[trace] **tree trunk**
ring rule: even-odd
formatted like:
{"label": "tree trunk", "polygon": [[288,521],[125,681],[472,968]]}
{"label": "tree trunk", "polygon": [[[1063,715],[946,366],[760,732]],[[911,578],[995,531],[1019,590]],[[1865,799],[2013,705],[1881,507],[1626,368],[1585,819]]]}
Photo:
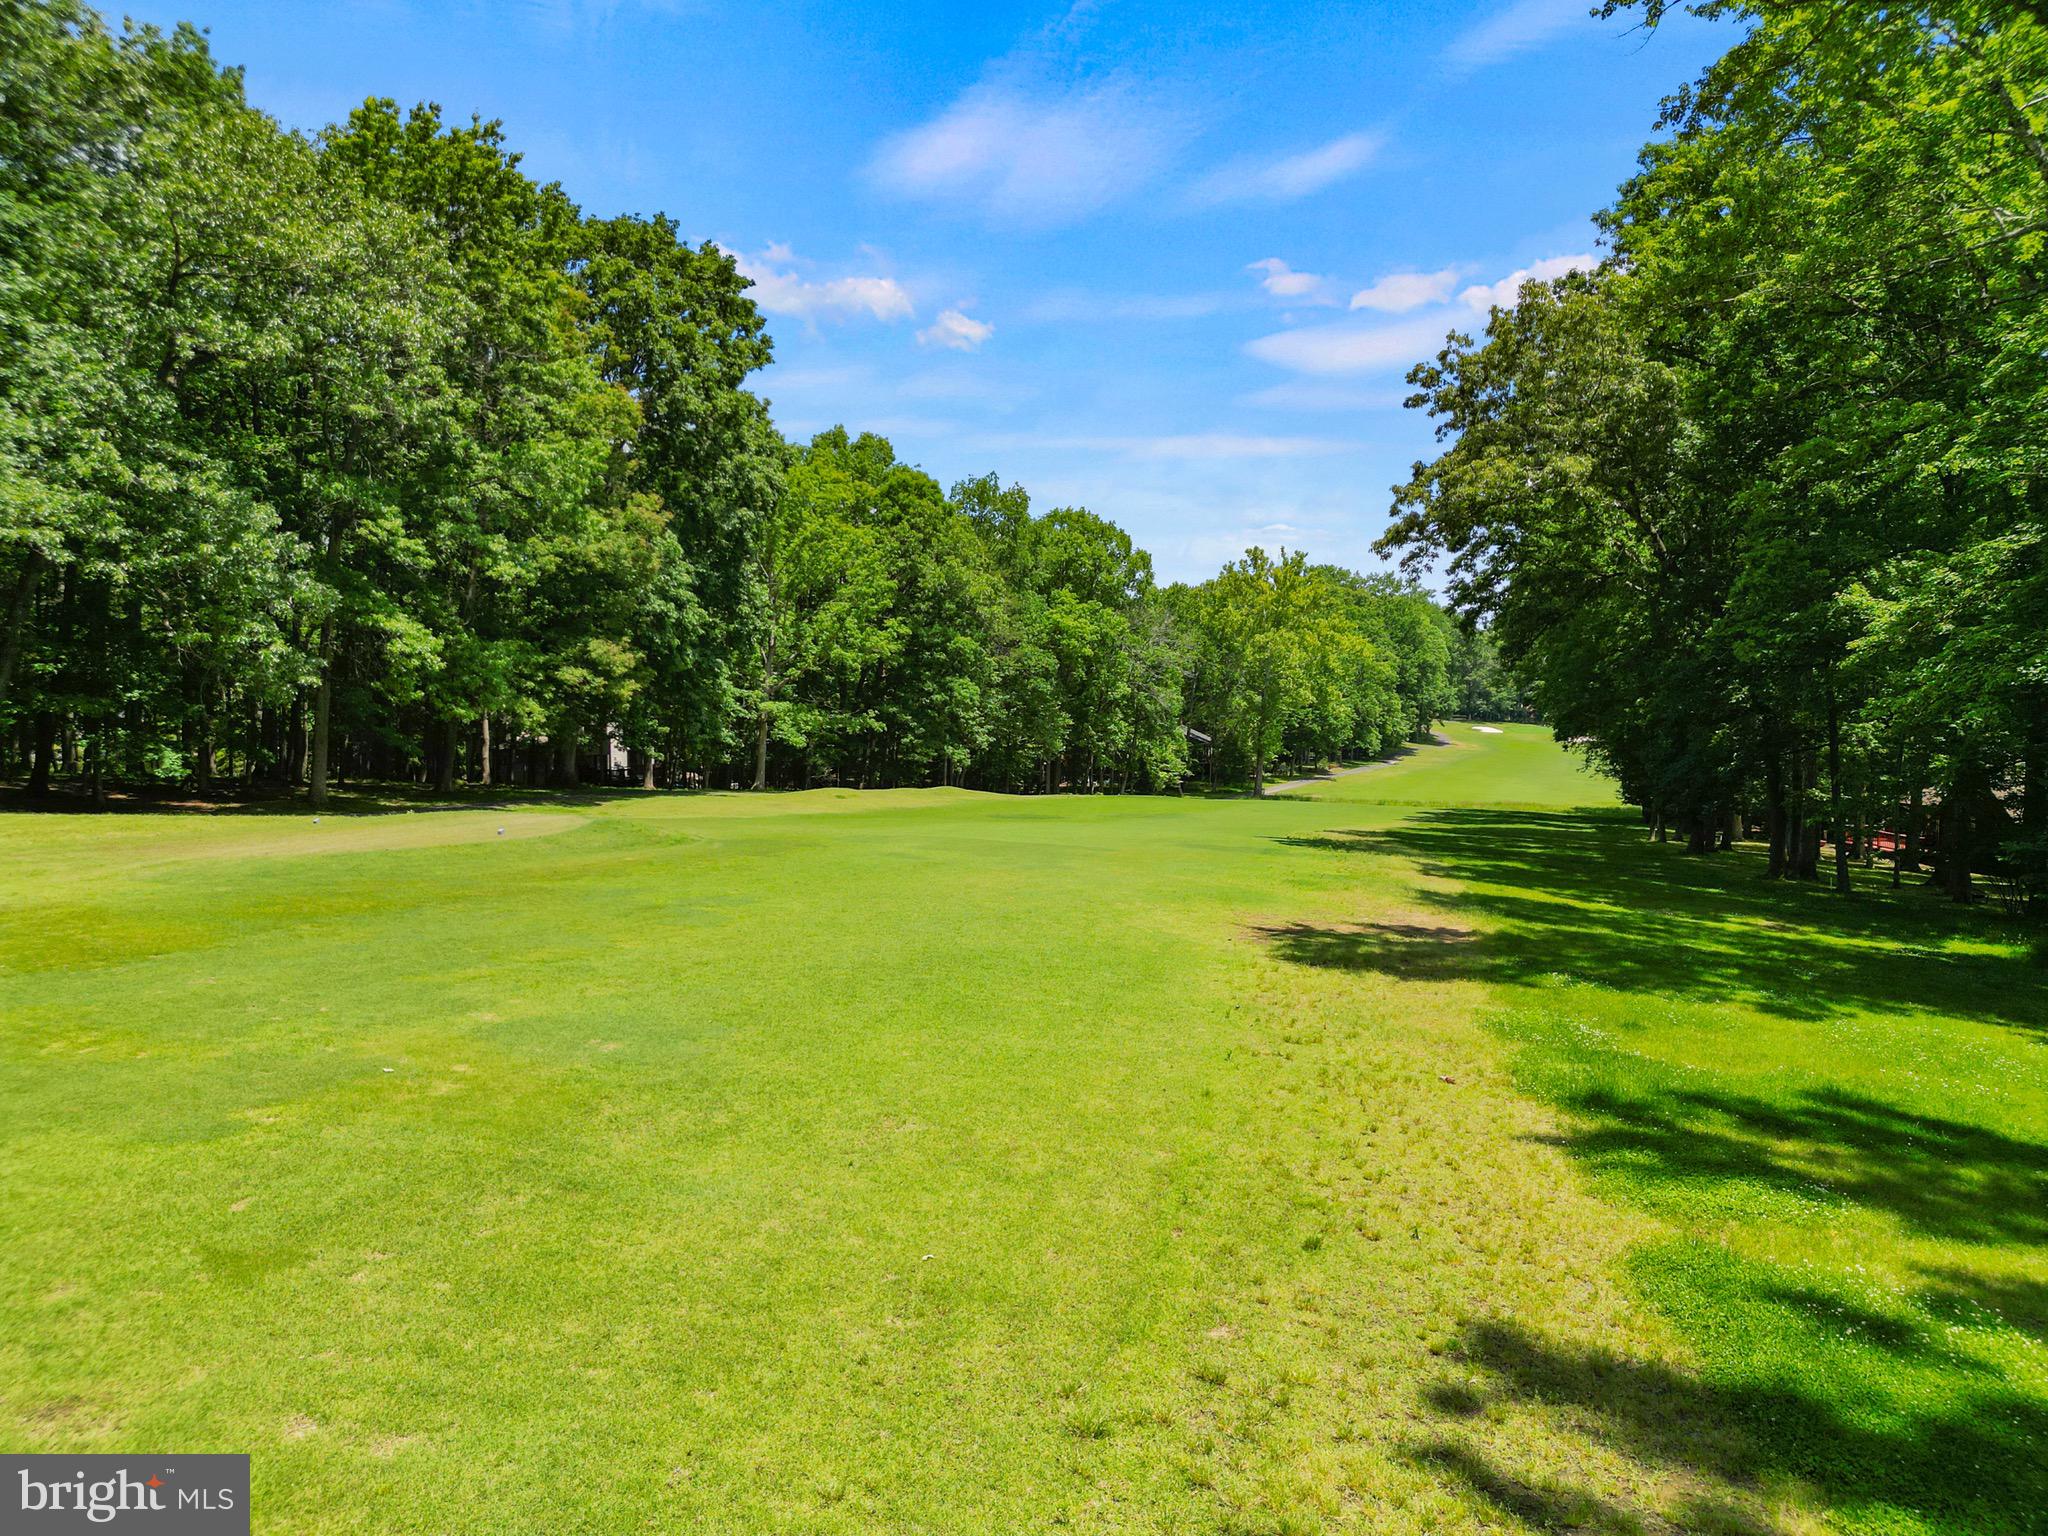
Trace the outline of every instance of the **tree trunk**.
{"label": "tree trunk", "polygon": [[566,730],[559,735],[557,778],[561,787],[574,788],[579,786],[577,754],[577,739],[573,731]]}
{"label": "tree trunk", "polygon": [[2024,747],[2025,756],[2021,777],[2021,823],[2024,850],[2021,873],[2027,882],[2029,909],[2037,913],[2048,896],[2048,697],[2037,692],[2033,709],[2033,724]]}
{"label": "tree trunk", "polygon": [[1847,844],[1843,817],[1839,712],[1831,679],[1828,691],[1828,747],[1830,786],[1830,817],[1834,842],[1834,890],[1846,895],[1851,889]]}
{"label": "tree trunk", "polygon": [[1819,877],[1819,859],[1825,829],[1818,820],[1803,823],[1796,874],[1799,879],[1818,882]]}
{"label": "tree trunk", "polygon": [[492,746],[491,723],[489,714],[486,710],[480,717],[480,746],[479,761],[480,769],[479,781],[482,787],[490,787],[492,783]]}
{"label": "tree trunk", "polygon": [[643,753],[643,766],[642,789],[652,791],[657,788],[656,777],[657,758],[651,750]]}
{"label": "tree trunk", "polygon": [[757,714],[753,787],[757,792],[767,788],[767,765],[770,724],[769,718],[765,710]]}
{"label": "tree trunk", "polygon": [[1766,767],[1765,833],[1768,841],[1767,878],[1781,878],[1786,871],[1788,822],[1781,757],[1774,751],[1768,757]]}
{"label": "tree trunk", "polygon": [[0,639],[0,707],[5,704],[19,660],[25,636],[29,607],[46,558],[40,549],[30,549],[17,579],[8,611],[4,639]]}
{"label": "tree trunk", "polygon": [[27,784],[29,794],[40,796],[48,793],[56,751],[57,731],[55,719],[50,712],[44,711],[35,716],[31,771]]}
{"label": "tree trunk", "polygon": [[1803,751],[1795,758],[1787,835],[1788,875],[1796,879],[1817,879],[1817,871],[1820,828],[1808,819],[1808,803],[1815,776],[1814,765],[1810,756]]}
{"label": "tree trunk", "polygon": [[442,721],[436,772],[435,789],[438,794],[448,795],[454,793],[460,741],[458,722],[452,719]]}
{"label": "tree trunk", "polygon": [[284,760],[284,777],[287,784],[295,789],[304,779],[308,755],[307,731],[303,698],[296,690],[286,725]]}
{"label": "tree trunk", "polygon": [[1691,814],[1688,836],[1688,852],[1695,854],[1710,854],[1715,850],[1716,830],[1714,818],[1703,809]]}
{"label": "tree trunk", "polygon": [[323,656],[320,679],[315,695],[309,787],[309,802],[314,809],[324,808],[328,800],[328,784],[330,765],[331,709],[332,703],[331,658],[326,655],[327,647],[323,640],[322,650]]}
{"label": "tree trunk", "polygon": [[1942,885],[1947,894],[1956,902],[1969,902],[1974,896],[1972,871],[1974,794],[1978,776],[1974,770],[1961,770],[1944,792],[1939,827],[1940,842],[1939,865]]}

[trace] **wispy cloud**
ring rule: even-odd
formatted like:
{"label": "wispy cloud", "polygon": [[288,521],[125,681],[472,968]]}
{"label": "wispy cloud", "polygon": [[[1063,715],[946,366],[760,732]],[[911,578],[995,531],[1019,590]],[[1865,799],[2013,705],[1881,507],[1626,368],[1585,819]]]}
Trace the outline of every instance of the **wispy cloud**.
{"label": "wispy cloud", "polygon": [[1516,0],[1469,27],[1450,42],[1443,53],[1444,62],[1455,72],[1468,73],[1539,47],[1573,26],[1587,21],[1591,10],[1589,0]]}
{"label": "wispy cloud", "polygon": [[1316,457],[1355,451],[1358,445],[1348,439],[1211,432],[1182,434],[1140,435],[993,434],[977,440],[976,446],[987,451],[1023,449],[1115,454],[1128,459],[1206,461]]}
{"label": "wispy cloud", "polygon": [[1388,274],[1352,295],[1349,307],[1398,314],[1449,299],[1460,275],[1459,268],[1447,267],[1431,273],[1408,272]]}
{"label": "wispy cloud", "polygon": [[975,351],[994,334],[994,325],[970,317],[957,307],[940,311],[933,325],[916,333],[919,343],[959,351]]}
{"label": "wispy cloud", "polygon": [[1259,283],[1267,293],[1277,298],[1298,302],[1323,303],[1330,302],[1325,291],[1325,280],[1321,275],[1293,270],[1284,259],[1269,257],[1248,264],[1247,270],[1264,273]]}
{"label": "wispy cloud", "polygon": [[1252,340],[1245,349],[1250,356],[1296,372],[1321,375],[1352,374],[1406,369],[1415,359],[1440,349],[1447,326],[1441,318],[1429,317],[1390,325],[1369,326],[1347,323],[1287,330]]}
{"label": "wispy cloud", "polygon": [[1238,403],[1251,408],[1303,412],[1357,412],[1399,409],[1406,397],[1400,389],[1369,388],[1308,379],[1286,381],[1238,396]]}
{"label": "wispy cloud", "polygon": [[1598,267],[1601,258],[1591,253],[1578,253],[1547,258],[1515,271],[1493,283],[1469,286],[1459,294],[1459,301],[1471,309],[1483,313],[1494,307],[1511,307],[1516,302],[1523,284],[1530,281],[1547,282],[1572,272],[1593,270]]}
{"label": "wispy cloud", "polygon": [[1172,158],[1187,130],[1180,116],[1133,85],[1119,80],[1050,88],[1001,79],[976,85],[930,122],[886,140],[870,164],[868,174],[877,185],[897,196],[972,209],[1000,222],[1042,227],[1072,222],[1126,196],[1152,180]]}
{"label": "wispy cloud", "polygon": [[1239,157],[1210,172],[1190,190],[1189,200],[1199,207],[1246,201],[1282,202],[1295,200],[1319,191],[1362,170],[1376,157],[1384,142],[1382,135],[1360,132],[1340,137],[1306,151],[1274,159]]}
{"label": "wispy cloud", "polygon": [[1043,295],[1026,306],[1021,317],[1032,323],[1061,323],[1086,320],[1187,321],[1209,317],[1229,309],[1247,307],[1256,302],[1250,295],[1220,292],[1177,294],[1105,294],[1082,289],[1060,289]]}
{"label": "wispy cloud", "polygon": [[765,313],[795,317],[814,322],[823,319],[847,319],[865,315],[883,322],[913,319],[916,309],[908,292],[892,277],[880,275],[845,275],[814,280],[803,277],[788,246],[775,245],[759,256],[734,255],[738,270],[754,284],[750,295]]}
{"label": "wispy cloud", "polygon": [[1598,266],[1598,256],[1581,253],[1546,258],[1510,273],[1495,282],[1469,285],[1450,299],[1459,268],[1447,268],[1431,274],[1392,274],[1354,296],[1351,307],[1412,316],[1406,320],[1376,323],[1359,320],[1295,328],[1260,337],[1246,344],[1247,354],[1300,374],[1339,375],[1401,372],[1420,358],[1436,354],[1450,329],[1474,330],[1492,306],[1514,305],[1524,282],[1545,281]]}

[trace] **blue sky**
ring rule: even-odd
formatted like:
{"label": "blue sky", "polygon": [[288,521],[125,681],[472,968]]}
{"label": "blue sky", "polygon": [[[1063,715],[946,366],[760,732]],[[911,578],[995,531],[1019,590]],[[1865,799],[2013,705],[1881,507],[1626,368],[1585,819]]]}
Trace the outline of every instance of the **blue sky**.
{"label": "blue sky", "polygon": [[287,124],[313,131],[373,93],[501,119],[528,168],[597,213],[661,211],[738,255],[770,320],[778,361],[755,382],[795,437],[834,424],[879,431],[944,483],[989,470],[1027,485],[1037,508],[1081,504],[1121,522],[1153,553],[1161,579],[1199,579],[1253,542],[1371,569],[1392,485],[1432,446],[1427,421],[1400,408],[1402,372],[1522,272],[1553,273],[1597,251],[1588,217],[1629,170],[1662,96],[1726,44],[1718,29],[1683,18],[1646,37],[1630,20],[1592,20],[1586,0],[1483,0],[1471,5],[1096,1],[1065,5],[798,4],[775,0],[185,0],[130,7],[140,20],[201,23],[222,61],[247,66],[249,98]]}

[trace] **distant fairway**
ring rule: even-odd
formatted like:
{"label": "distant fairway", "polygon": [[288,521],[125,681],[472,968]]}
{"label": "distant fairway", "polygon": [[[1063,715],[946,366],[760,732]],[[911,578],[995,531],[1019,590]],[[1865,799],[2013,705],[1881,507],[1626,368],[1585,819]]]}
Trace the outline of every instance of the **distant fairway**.
{"label": "distant fairway", "polygon": [[1272,801],[1001,797],[954,791],[552,798],[510,807],[377,815],[0,816],[0,1432],[13,1449],[250,1450],[258,1531],[798,1532],[1706,1530],[2028,1531],[2048,1501],[2038,1452],[2048,1425],[2048,977],[1993,920],[1871,883],[1852,908],[1645,842],[1631,816],[1538,729],[1457,727],[1397,763]]}
{"label": "distant fairway", "polygon": [[1452,744],[1414,746],[1396,761],[1296,792],[1331,800],[1422,804],[1499,803],[1553,806],[1609,806],[1616,803],[1614,783],[1586,768],[1580,756],[1561,750],[1545,726],[1507,724],[1482,728],[1465,722],[1445,722],[1437,731]]}

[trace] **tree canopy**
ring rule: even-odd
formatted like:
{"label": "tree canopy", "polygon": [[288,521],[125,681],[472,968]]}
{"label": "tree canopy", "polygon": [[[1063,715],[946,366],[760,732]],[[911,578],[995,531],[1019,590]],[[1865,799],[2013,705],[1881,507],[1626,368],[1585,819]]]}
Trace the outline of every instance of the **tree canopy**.
{"label": "tree canopy", "polygon": [[310,139],[253,110],[193,29],[113,28],[77,0],[0,0],[0,764],[39,790],[68,773],[102,796],[119,784],[302,786],[317,805],[342,778],[574,784],[593,775],[657,784],[952,783],[1004,789],[1166,789],[1195,771],[1260,784],[1270,763],[1382,751],[1466,701],[1472,676],[1490,709],[1500,668],[1417,587],[1252,551],[1201,587],[1157,588],[1149,556],[1117,525],[1083,507],[1034,511],[1026,491],[991,474],[944,489],[880,437],[837,429],[786,444],[750,384],[774,356],[765,325],[731,256],[664,217],[596,217],[528,175],[497,124],[374,98]]}
{"label": "tree canopy", "polygon": [[1823,831],[1831,828],[1837,885],[1887,826],[1902,866],[1929,855],[1956,896],[1987,870],[2038,886],[2048,866],[2048,361],[2048,31],[2039,7],[1984,2],[1936,9],[1719,0],[1687,8],[1747,24],[1738,45],[1667,101],[1658,138],[1602,217],[1612,254],[1599,272],[1535,285],[1409,376],[1447,446],[1396,492],[1396,519],[1381,546],[1419,570],[1441,561],[1455,607],[1482,620],[1546,717],[1616,772],[1629,797],[1705,851],[1758,821],[1771,839],[1773,872],[1817,878]]}

